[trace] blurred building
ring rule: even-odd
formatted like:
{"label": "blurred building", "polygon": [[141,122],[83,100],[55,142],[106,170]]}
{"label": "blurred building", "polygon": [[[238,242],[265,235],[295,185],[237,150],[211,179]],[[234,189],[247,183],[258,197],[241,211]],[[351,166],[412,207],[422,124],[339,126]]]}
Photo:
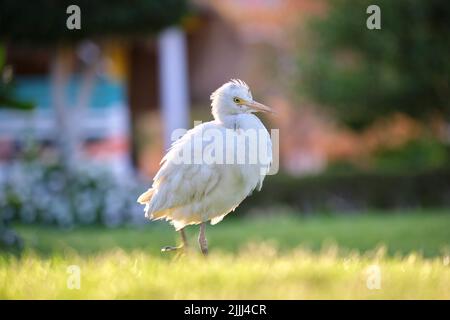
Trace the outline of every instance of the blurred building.
{"label": "blurred building", "polygon": [[[130,173],[130,150],[129,141],[130,133],[127,91],[124,80],[123,73],[119,72],[117,67],[120,63],[120,59],[115,58],[114,47],[105,47],[102,60],[96,69],[91,82],[80,70],[83,57],[83,44],[70,58],[70,63],[74,65],[75,72],[71,74],[64,88],[64,95],[69,121],[69,125],[77,127],[82,141],[82,158],[83,164],[110,168],[117,176]],[[19,99],[33,103],[35,107],[30,111],[21,111],[5,108],[0,108],[0,162],[4,167],[10,162],[30,144],[37,144],[43,153],[51,154],[54,150],[58,135],[62,133],[58,131],[56,110],[52,104],[52,80],[50,74],[51,61],[52,57],[51,51],[44,49],[32,50],[28,48],[9,46],[7,55],[7,64],[12,66],[15,74],[14,81],[15,96]],[[90,87],[85,98],[82,93],[86,91],[86,86]],[[77,111],[83,111],[82,119],[78,117]],[[80,109],[79,103],[83,104]]]}

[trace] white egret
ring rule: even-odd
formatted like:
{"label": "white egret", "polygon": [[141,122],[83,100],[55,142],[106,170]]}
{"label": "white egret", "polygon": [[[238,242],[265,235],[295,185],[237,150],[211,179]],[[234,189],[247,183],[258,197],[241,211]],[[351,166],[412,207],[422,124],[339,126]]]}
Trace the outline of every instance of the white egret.
{"label": "white egret", "polygon": [[165,219],[170,221],[181,235],[182,243],[179,247],[164,247],[162,251],[176,250],[188,246],[184,230],[186,226],[200,224],[199,243],[203,255],[208,253],[207,241],[205,235],[205,226],[208,221],[213,225],[219,222],[232,211],[255,189],[260,190],[265,176],[270,168],[272,153],[272,146],[269,134],[263,124],[253,112],[272,112],[271,108],[254,101],[250,89],[244,81],[232,79],[211,94],[213,120],[196,126],[175,142],[161,161],[161,167],[153,180],[152,187],[142,194],[137,201],[145,206],[145,216],[151,220]]}

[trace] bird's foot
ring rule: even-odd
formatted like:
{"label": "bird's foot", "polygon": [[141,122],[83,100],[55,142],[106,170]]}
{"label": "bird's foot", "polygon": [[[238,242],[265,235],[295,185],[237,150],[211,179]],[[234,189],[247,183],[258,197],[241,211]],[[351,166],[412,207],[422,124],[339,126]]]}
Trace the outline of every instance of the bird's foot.
{"label": "bird's foot", "polygon": [[161,252],[164,252],[177,251],[183,248],[181,247],[183,246],[166,246],[162,248],[161,247]]}
{"label": "bird's foot", "polygon": [[168,246],[161,248],[161,252],[174,252],[174,257],[175,259],[179,259],[185,256],[187,248],[185,246],[181,245],[179,246]]}
{"label": "bird's foot", "polygon": [[161,247],[161,252],[170,252],[175,251],[173,252],[184,253],[186,251],[186,247],[182,245],[178,246],[166,246],[162,248]]}

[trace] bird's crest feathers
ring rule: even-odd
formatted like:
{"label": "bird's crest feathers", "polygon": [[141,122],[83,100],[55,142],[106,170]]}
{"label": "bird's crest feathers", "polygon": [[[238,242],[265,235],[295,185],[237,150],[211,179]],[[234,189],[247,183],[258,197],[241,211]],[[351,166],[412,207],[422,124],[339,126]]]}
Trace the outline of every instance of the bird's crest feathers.
{"label": "bird's crest feathers", "polygon": [[242,80],[238,79],[231,79],[231,80],[224,84],[216,90],[211,94],[210,99],[213,100],[220,95],[223,89],[229,86],[237,86],[245,88],[250,94],[250,89],[248,85]]}
{"label": "bird's crest feathers", "polygon": [[244,87],[248,90],[250,90],[249,86],[242,80],[238,79],[231,79],[229,82],[229,83],[240,86]]}

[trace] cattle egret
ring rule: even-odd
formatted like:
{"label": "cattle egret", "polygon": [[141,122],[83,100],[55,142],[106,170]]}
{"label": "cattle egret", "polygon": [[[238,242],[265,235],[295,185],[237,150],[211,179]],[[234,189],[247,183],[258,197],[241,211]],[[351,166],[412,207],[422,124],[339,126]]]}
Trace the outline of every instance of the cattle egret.
{"label": "cattle egret", "polygon": [[136,200],[141,204],[145,204],[145,216],[152,220],[167,219],[181,235],[182,245],[175,247],[164,247],[161,251],[169,251],[188,247],[184,228],[189,225],[201,225],[198,239],[201,251],[205,256],[208,252],[207,241],[205,235],[206,222],[210,221],[212,225],[216,224],[237,207],[255,189],[260,190],[265,176],[269,171],[272,158],[272,145],[269,133],[254,112],[272,112],[271,108],[253,100],[250,89],[244,81],[232,79],[211,94],[213,121],[203,123],[186,132],[181,138],[174,142],[162,160],[160,169],[154,178],[152,186]]}

